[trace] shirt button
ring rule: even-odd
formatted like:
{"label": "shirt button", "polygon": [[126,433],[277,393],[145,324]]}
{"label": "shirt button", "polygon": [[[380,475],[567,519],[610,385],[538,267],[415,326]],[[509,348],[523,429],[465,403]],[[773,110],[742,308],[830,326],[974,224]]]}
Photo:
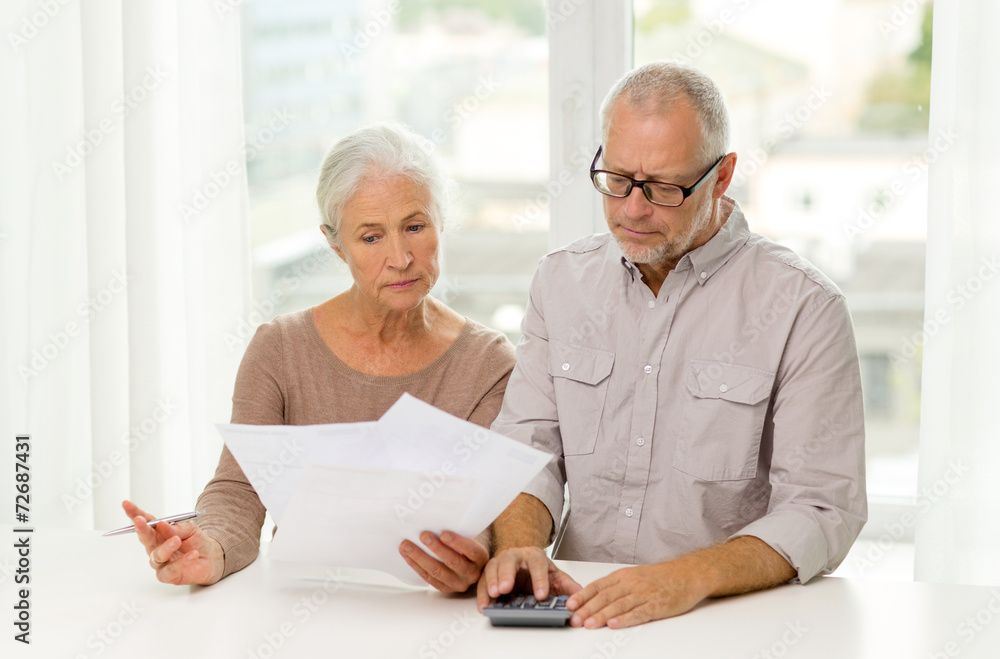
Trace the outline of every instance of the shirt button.
{"label": "shirt button", "polygon": [[723,393],[724,393],[728,390],[728,386],[724,383],[719,386],[719,391]]}
{"label": "shirt button", "polygon": [[705,271],[701,271],[699,275],[700,278],[704,280],[706,277],[707,279],[707,274]]}
{"label": "shirt button", "polygon": [[637,437],[636,444],[640,447],[644,445],[645,442],[643,437],[639,437],[638,439]]}
{"label": "shirt button", "polygon": [[643,370],[646,374],[650,374],[652,372],[652,368],[650,365],[646,365]]}
{"label": "shirt button", "polygon": [[563,363],[561,367],[563,371],[564,370],[565,371],[569,370],[570,366],[570,364],[568,363]]}
{"label": "shirt button", "polygon": [[625,515],[630,518],[633,517],[634,513],[632,509],[633,508],[627,508],[625,511]]}
{"label": "shirt button", "polygon": [[648,307],[651,309],[655,307],[655,301],[649,301],[648,303]]}

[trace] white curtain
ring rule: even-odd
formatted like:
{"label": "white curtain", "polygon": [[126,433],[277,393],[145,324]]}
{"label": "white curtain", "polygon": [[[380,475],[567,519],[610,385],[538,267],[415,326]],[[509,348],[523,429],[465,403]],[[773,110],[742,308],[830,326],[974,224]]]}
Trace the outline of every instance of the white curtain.
{"label": "white curtain", "polygon": [[[118,504],[127,496],[157,515],[188,511],[215,466],[221,444],[212,424],[229,419],[231,391],[239,356],[224,346],[223,334],[233,332],[250,307],[250,275],[238,15],[234,2],[135,0],[5,0],[0,7],[0,97],[0,448],[0,482],[12,481],[14,434],[31,434],[31,525],[107,529],[127,523]],[[15,523],[12,506],[6,506],[0,522]]]}
{"label": "white curtain", "polygon": [[995,34],[1000,22],[1000,4],[993,0],[951,0],[934,4],[930,145],[929,194],[920,459],[914,576],[917,580],[1000,586],[1000,395],[996,380],[1000,371],[1000,224],[993,195],[1000,178],[1000,45]]}

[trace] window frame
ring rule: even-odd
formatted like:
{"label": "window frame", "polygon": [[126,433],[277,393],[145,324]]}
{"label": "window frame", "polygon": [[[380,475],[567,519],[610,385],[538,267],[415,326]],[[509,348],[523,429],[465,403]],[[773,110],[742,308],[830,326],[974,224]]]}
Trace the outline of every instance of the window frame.
{"label": "window frame", "polygon": [[554,249],[586,235],[607,231],[600,194],[594,189],[589,178],[588,165],[601,141],[599,110],[604,97],[613,83],[633,66],[633,10],[631,2],[601,2],[597,0],[546,0],[546,11],[549,45],[549,95],[550,169],[548,190],[550,201],[549,248]]}

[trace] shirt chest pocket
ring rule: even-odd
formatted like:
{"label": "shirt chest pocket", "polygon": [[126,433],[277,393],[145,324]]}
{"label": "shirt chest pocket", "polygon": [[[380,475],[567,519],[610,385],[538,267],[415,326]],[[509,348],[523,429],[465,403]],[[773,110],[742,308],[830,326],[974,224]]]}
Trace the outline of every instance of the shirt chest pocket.
{"label": "shirt chest pocket", "polygon": [[688,365],[685,376],[686,402],[677,430],[678,434],[673,467],[701,480],[716,481],[748,479],[756,477],[762,430],[776,373],[731,363],[702,360],[693,360]]}
{"label": "shirt chest pocket", "polygon": [[610,376],[614,363],[615,356],[613,352],[551,340],[549,344],[549,373],[552,378],[559,420],[564,456],[580,455],[593,453],[604,407]]}

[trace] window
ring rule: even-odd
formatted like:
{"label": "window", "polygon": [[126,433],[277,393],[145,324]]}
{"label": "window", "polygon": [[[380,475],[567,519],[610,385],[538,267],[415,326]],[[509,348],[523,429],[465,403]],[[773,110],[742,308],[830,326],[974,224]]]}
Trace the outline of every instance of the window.
{"label": "window", "polygon": [[502,330],[516,342],[530,278],[538,259],[550,248],[605,227],[585,170],[598,141],[597,108],[612,81],[632,65],[673,57],[696,63],[718,81],[730,104],[739,169],[729,193],[741,203],[754,230],[795,249],[829,275],[846,294],[858,337],[867,412],[869,492],[872,503],[915,495],[920,390],[927,167],[950,136],[927,137],[931,2],[901,14],[892,0],[828,0],[821,4],[779,0],[634,0],[633,5],[598,2],[547,4],[541,0],[417,0],[401,3],[292,1],[277,3],[243,2],[244,68],[256,299],[263,318],[313,305],[349,287],[351,279],[322,241],[314,198],[316,168],[327,148],[344,133],[371,121],[398,118],[429,138],[446,162],[461,191],[459,218],[444,242],[443,276],[434,293],[462,314]]}
{"label": "window", "polygon": [[319,303],[350,287],[351,277],[323,240],[315,200],[316,173],[324,154],[337,139],[362,125],[379,120],[400,120],[428,139],[428,145],[441,155],[459,188],[456,217],[445,233],[442,276],[433,293],[461,314],[504,331],[516,343],[530,279],[539,258],[548,250],[548,51],[543,0],[433,0],[398,2],[322,2],[294,0],[279,3],[248,0],[242,3],[245,99],[255,301],[262,320]]}
{"label": "window", "polygon": [[930,62],[930,3],[913,3],[917,9],[902,15],[891,0],[830,0],[821,4],[778,0],[751,3],[744,0],[634,0],[634,64],[675,56],[703,68],[720,84],[730,104],[738,162],[736,179],[729,193],[742,204],[753,230],[792,247],[831,277],[845,293],[855,322],[865,395],[870,498],[873,503],[903,494],[915,497],[920,385],[920,349],[909,337],[920,332],[923,319],[923,289],[928,160],[935,156],[927,138]]}

